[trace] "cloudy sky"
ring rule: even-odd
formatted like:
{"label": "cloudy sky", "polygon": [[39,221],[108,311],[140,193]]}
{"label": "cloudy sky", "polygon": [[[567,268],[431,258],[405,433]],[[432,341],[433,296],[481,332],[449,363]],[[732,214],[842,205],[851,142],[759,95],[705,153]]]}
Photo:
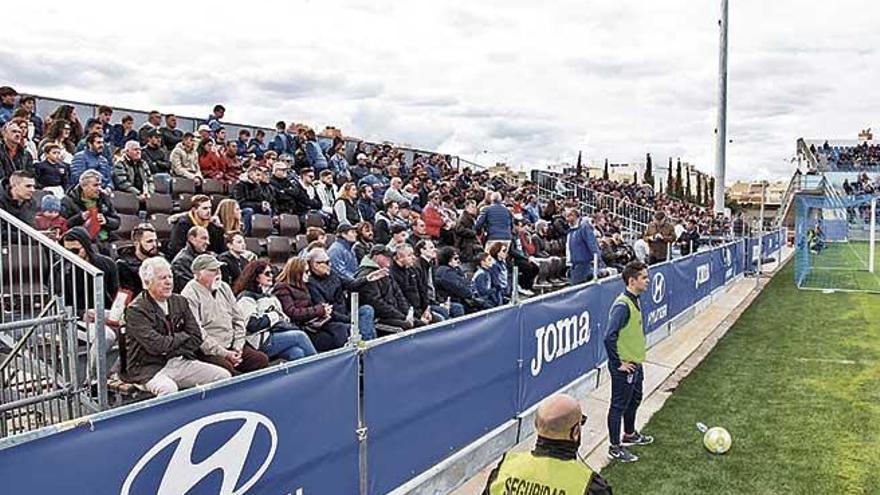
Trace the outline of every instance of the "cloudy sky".
{"label": "cloudy sky", "polygon": [[[713,169],[719,0],[672,0],[436,1],[334,0],[286,2],[138,2],[132,4],[32,0],[4,5],[4,30],[0,53],[0,82],[26,92],[204,117],[215,102],[227,104],[229,121],[271,126],[279,119],[307,122],[313,126],[336,125],[348,135],[387,140],[460,155],[483,164],[499,160],[533,167],[574,159],[581,148],[590,161],[642,161],[649,151],[657,163],[678,156],[707,172]],[[796,137],[854,138],[861,127],[880,126],[880,54],[880,4],[875,0],[797,1],[731,0],[728,179],[779,178],[789,175]]]}

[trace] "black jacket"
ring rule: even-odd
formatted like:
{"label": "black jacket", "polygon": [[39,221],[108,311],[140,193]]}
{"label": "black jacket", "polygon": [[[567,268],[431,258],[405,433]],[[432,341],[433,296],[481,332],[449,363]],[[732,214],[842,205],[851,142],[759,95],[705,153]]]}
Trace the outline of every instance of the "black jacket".
{"label": "black jacket", "polygon": [[69,172],[68,165],[62,162],[55,164],[50,163],[48,160],[44,160],[35,165],[34,171],[37,188],[58,187],[66,188],[68,179],[67,178]]}
{"label": "black jacket", "polygon": [[173,150],[177,144],[181,142],[183,138],[183,132],[179,129],[172,129],[165,127],[161,127],[159,131],[162,138],[163,145],[167,151]]}
{"label": "black jacket", "polygon": [[273,175],[270,179],[270,185],[273,191],[275,203],[274,205],[278,213],[294,213],[296,200],[294,198],[295,193],[293,189],[293,181],[289,178],[278,178]]}
{"label": "black jacket", "polygon": [[344,280],[336,272],[331,272],[327,277],[319,277],[313,274],[312,275],[307,285],[309,292],[314,303],[319,304],[327,303],[333,305],[332,320],[344,323],[350,323],[350,311],[348,294],[353,291],[357,291],[367,283],[365,279],[359,279],[355,278],[348,282]]}
{"label": "black jacket", "polygon": [[[170,238],[167,247],[167,251],[171,258],[187,245],[187,233],[194,225],[188,212],[178,216],[174,221],[171,228]],[[223,252],[225,244],[223,228],[210,221],[207,227],[209,238],[209,245],[208,249],[213,252]]]}
{"label": "black jacket", "polygon": [[161,173],[170,174],[171,166],[168,153],[161,147],[155,148],[150,148],[149,146],[145,146],[142,150],[142,158],[148,165],[152,174],[156,174]]}
{"label": "black jacket", "polygon": [[[401,321],[406,319],[410,305],[392,277],[388,276],[373,282],[366,282],[359,292],[360,299],[364,304],[368,304],[373,307],[375,319],[380,322],[384,320],[394,320]],[[356,273],[355,278],[363,278],[380,268],[367,256]]]}
{"label": "black jacket", "polygon": [[169,310],[167,316],[147,292],[142,292],[126,309],[126,328],[128,361],[127,368],[122,375],[126,381],[143,384],[150,380],[171,358],[182,357],[195,360],[202,342],[201,329],[196,319],[190,310],[187,300],[182,296],[173,293],[167,301]]}
{"label": "black jacket", "polygon": [[[31,226],[35,225],[34,219],[37,213],[38,207],[33,199],[21,202],[12,199],[8,179],[2,179],[0,182],[0,207],[24,222]],[[5,237],[5,228],[3,234]]]}
{"label": "black jacket", "polygon": [[[82,198],[82,191],[81,186],[77,185],[68,191],[68,193],[61,203],[62,208],[61,215],[65,217],[70,227],[81,226],[86,222],[81,216],[87,209]],[[101,228],[109,233],[119,230],[120,222],[120,218],[112,204],[112,202],[108,196],[102,192],[96,201],[96,206],[99,213],[104,215],[107,223]]]}
{"label": "black jacket", "polygon": [[236,257],[230,251],[225,251],[218,256],[218,260],[225,263],[225,265],[221,267],[221,274],[222,280],[231,286],[233,285],[244,269],[248,262],[243,256]]}
{"label": "black jacket", "polygon": [[127,246],[119,249],[116,263],[119,279],[119,285],[120,289],[125,289],[132,292],[132,297],[135,297],[143,291],[142,283],[139,274],[139,268],[143,262],[135,255],[135,246]]}
{"label": "black jacket", "polygon": [[20,170],[24,170],[33,172],[34,168],[33,158],[27,150],[23,148],[19,149],[15,156],[11,156],[4,141],[0,137],[0,180],[6,179],[14,172]]}
{"label": "black jacket", "polygon": [[462,261],[473,261],[481,250],[480,243],[477,237],[477,233],[474,227],[476,221],[475,217],[470,214],[465,210],[459,218],[453,230],[455,237],[456,246],[459,250]]}
{"label": "black jacket", "polygon": [[[73,239],[79,242],[85,250],[87,261],[92,265],[103,272],[104,305],[105,309],[110,310],[119,287],[119,281],[117,268],[115,262],[110,258],[98,253],[86,230],[81,227],[75,227],[66,232],[64,237]],[[95,308],[94,290],[91,277],[83,277],[81,269],[76,269],[77,273],[73,273],[74,267],[69,263],[57,264],[55,270],[62,265],[69,272],[64,274],[65,286],[63,287],[66,304],[73,306],[76,313],[81,314],[86,310]],[[62,280],[61,273],[56,273],[56,280]]]}
{"label": "black jacket", "polygon": [[240,208],[251,208],[256,213],[269,213],[264,209],[262,204],[264,201],[274,205],[275,199],[273,190],[268,184],[258,183],[254,183],[244,177],[233,185],[232,196],[239,204]]}
{"label": "black jacket", "polygon": [[190,280],[194,278],[191,266],[194,259],[197,255],[189,243],[184,248],[179,251],[174,258],[171,264],[174,282],[174,292],[179,294]]}
{"label": "black jacket", "polygon": [[416,268],[406,268],[399,266],[396,262],[392,262],[390,270],[390,274],[410,305],[414,308],[415,314],[421,315],[430,304],[427,292],[427,286],[421,282],[419,273]]}
{"label": "black jacket", "polygon": [[374,244],[375,243],[362,241],[358,240],[352,247],[352,250],[354,253],[358,263],[360,263],[363,258],[368,255]]}

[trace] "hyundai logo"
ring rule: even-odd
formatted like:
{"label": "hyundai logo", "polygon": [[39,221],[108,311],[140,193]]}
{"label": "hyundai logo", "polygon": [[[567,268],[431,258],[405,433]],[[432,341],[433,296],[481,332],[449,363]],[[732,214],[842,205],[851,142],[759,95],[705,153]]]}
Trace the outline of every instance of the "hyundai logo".
{"label": "hyundai logo", "polygon": [[664,299],[665,295],[665,278],[662,272],[656,272],[653,277],[651,282],[652,292],[652,299],[655,304],[659,304]]}
{"label": "hyundai logo", "polygon": [[[144,491],[132,488],[134,483],[143,484],[138,478],[145,471],[162,473],[158,484],[152,483],[149,491],[158,495],[179,495],[187,493],[208,475],[219,470],[223,482],[215,495],[243,495],[260,479],[272,461],[277,448],[277,431],[272,421],[260,414],[248,411],[227,411],[203,417],[186,424],[163,438],[141,457],[127,477],[122,487],[121,495],[132,495]],[[214,425],[241,423],[237,430],[221,445],[217,446],[207,455],[203,452],[198,453],[199,462],[194,462],[197,439],[206,427],[215,430]],[[173,451],[163,472],[152,465],[160,454],[174,444]],[[268,434],[269,446],[250,455],[255,439],[259,437],[263,439]],[[252,465],[262,459],[257,469],[245,479],[245,466],[250,457]],[[152,486],[159,486],[154,491]]]}

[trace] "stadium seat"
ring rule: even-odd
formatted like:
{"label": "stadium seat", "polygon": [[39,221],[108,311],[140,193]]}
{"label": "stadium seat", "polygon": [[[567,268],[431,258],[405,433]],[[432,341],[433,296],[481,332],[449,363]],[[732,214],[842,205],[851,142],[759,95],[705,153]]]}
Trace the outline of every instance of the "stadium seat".
{"label": "stadium seat", "polygon": [[171,227],[169,220],[170,215],[163,213],[157,213],[149,215],[148,219],[149,223],[155,228],[158,239],[162,240],[166,240],[170,239]]}
{"label": "stadium seat", "polygon": [[272,217],[268,215],[257,214],[252,217],[251,236],[259,238],[265,238],[272,233]]}
{"label": "stadium seat", "polygon": [[146,201],[146,210],[148,214],[157,213],[161,213],[170,214],[174,212],[174,206],[172,196],[168,194],[159,194],[157,193],[150,196]]}
{"label": "stadium seat", "polygon": [[185,193],[179,195],[178,202],[178,211],[188,211],[191,207],[193,194],[189,193]]}
{"label": "stadium seat", "polygon": [[324,224],[323,219],[319,213],[311,212],[306,215],[306,227],[319,227],[323,228]]}
{"label": "stadium seat", "polygon": [[205,179],[202,186],[202,192],[207,195],[212,195],[217,194],[224,195],[227,193],[227,189],[225,183],[219,181],[214,179]]}
{"label": "stadium seat", "polygon": [[141,222],[140,218],[136,215],[120,214],[120,225],[116,232],[116,234],[122,241],[129,240],[133,229]]}
{"label": "stadium seat", "polygon": [[295,236],[295,248],[297,253],[301,252],[301,251],[307,247],[306,237],[304,234],[300,234]]}
{"label": "stadium seat", "polygon": [[267,255],[270,261],[274,265],[283,265],[291,255],[291,243],[289,237],[277,236],[269,236],[267,240]]}
{"label": "stadium seat", "polygon": [[214,194],[210,195],[210,196],[212,203],[212,204],[216,209],[216,207],[222,200],[230,198],[228,197],[230,196],[219,194]]}
{"label": "stadium seat", "polygon": [[172,190],[171,183],[171,179],[169,175],[163,174],[158,174],[153,176],[154,180],[155,192],[157,194],[171,194]]}
{"label": "stadium seat", "polygon": [[300,233],[301,227],[299,218],[297,215],[289,214],[281,214],[279,223],[280,225],[280,234],[284,236],[293,237]]}
{"label": "stadium seat", "polygon": [[[20,311],[24,314],[39,311],[51,295],[47,292],[42,280],[48,280],[48,275],[50,268],[46,262],[45,248],[38,244],[24,245],[11,244],[0,248],[0,261],[3,267],[0,283],[1,298],[0,305],[7,311]],[[53,255],[53,261],[59,260],[59,255]]]}
{"label": "stadium seat", "polygon": [[250,237],[245,238],[246,245],[248,250],[254,253],[258,256],[262,256],[262,246],[259,238]]}
{"label": "stadium seat", "polygon": [[185,193],[189,194],[193,194],[196,192],[195,187],[195,181],[191,179],[179,177],[175,177],[172,182],[172,192],[175,194],[181,194]]}
{"label": "stadium seat", "polygon": [[112,204],[118,213],[128,215],[137,215],[140,208],[140,199],[135,195],[130,193],[119,191],[114,191],[112,198]]}

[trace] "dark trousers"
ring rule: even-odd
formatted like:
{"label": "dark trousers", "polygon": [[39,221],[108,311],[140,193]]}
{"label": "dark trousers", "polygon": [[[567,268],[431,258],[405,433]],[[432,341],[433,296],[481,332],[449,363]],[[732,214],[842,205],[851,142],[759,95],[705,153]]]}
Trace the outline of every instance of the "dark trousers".
{"label": "dark trousers", "polygon": [[518,258],[513,261],[519,270],[519,278],[518,282],[520,287],[529,290],[533,290],[534,281],[539,273],[540,270],[538,266],[525,258]]}
{"label": "dark trousers", "polygon": [[333,321],[328,321],[318,329],[307,329],[307,334],[318,352],[323,352],[339,348],[345,345],[349,337],[350,325],[345,323]]}
{"label": "dark trousers", "polygon": [[570,284],[575,285],[589,281],[593,279],[593,272],[592,274],[593,267],[592,263],[575,263],[571,265],[569,273],[569,280]]}
{"label": "dark trousers", "polygon": [[631,434],[635,432],[635,423],[636,413],[642,399],[642,388],[644,373],[642,365],[637,365],[636,370],[631,373],[626,373],[617,369],[611,369],[609,364],[609,371],[611,379],[611,400],[607,419],[609,434],[609,441],[611,445],[620,445],[621,418],[623,422],[624,433]]}
{"label": "dark trousers", "polygon": [[249,344],[245,344],[241,353],[241,361],[238,366],[234,367],[224,358],[220,356],[206,356],[203,360],[212,364],[222,367],[228,371],[234,376],[244,373],[264,368],[268,365],[269,359],[266,354],[253,348]]}

